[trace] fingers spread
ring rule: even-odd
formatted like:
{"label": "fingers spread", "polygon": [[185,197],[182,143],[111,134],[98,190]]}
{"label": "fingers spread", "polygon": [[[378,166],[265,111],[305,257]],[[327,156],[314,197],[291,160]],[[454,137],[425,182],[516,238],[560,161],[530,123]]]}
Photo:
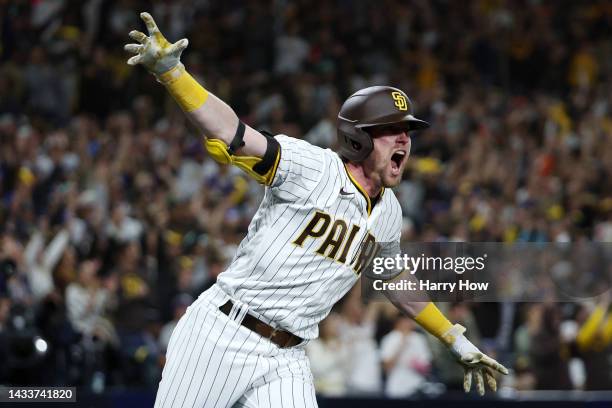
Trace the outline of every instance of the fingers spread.
{"label": "fingers spread", "polygon": [[143,45],[137,44],[127,44],[124,46],[124,50],[133,53],[139,53],[140,51],[143,47]]}
{"label": "fingers spread", "polygon": [[159,32],[159,30],[152,16],[147,12],[143,12],[139,15],[144,22],[150,35],[154,35],[155,33]]}
{"label": "fingers spread", "polygon": [[147,36],[143,33],[139,31],[134,30],[129,33],[129,37],[136,41],[141,43],[145,43],[147,39]]}
{"label": "fingers spread", "polygon": [[485,355],[484,354],[481,360],[481,363],[505,375],[509,374],[508,373],[508,370],[502,365],[498,362],[490,357]]}
{"label": "fingers spread", "polygon": [[484,373],[485,378],[488,386],[491,390],[496,391],[497,391],[497,386],[493,371],[489,368],[485,368]]}
{"label": "fingers spread", "polygon": [[133,66],[138,64],[139,62],[140,64],[141,57],[139,54],[128,59],[127,64]]}
{"label": "fingers spread", "polygon": [[471,369],[466,369],[465,371],[464,378],[464,382],[463,384],[464,390],[467,394],[470,391],[472,382],[472,371]]}
{"label": "fingers spread", "polygon": [[168,51],[171,54],[177,55],[181,53],[188,45],[188,40],[184,38],[178,41],[171,45]]}
{"label": "fingers spread", "polygon": [[482,370],[474,370],[474,374],[476,382],[476,387],[479,395],[484,395],[485,393],[484,383]]}

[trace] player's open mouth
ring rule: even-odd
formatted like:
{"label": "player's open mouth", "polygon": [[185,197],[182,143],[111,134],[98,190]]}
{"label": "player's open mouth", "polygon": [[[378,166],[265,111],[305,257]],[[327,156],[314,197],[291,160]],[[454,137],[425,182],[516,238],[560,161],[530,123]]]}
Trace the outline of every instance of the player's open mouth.
{"label": "player's open mouth", "polygon": [[396,152],[391,156],[391,166],[392,174],[397,176],[400,172],[401,166],[404,160],[406,159],[407,155],[405,151],[401,150]]}

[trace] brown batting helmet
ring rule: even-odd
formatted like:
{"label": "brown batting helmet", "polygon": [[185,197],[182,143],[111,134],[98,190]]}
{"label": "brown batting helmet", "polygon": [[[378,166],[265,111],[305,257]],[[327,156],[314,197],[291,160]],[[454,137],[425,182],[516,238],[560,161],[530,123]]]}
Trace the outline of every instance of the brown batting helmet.
{"label": "brown batting helmet", "polygon": [[407,130],[416,130],[430,127],[427,122],[415,118],[412,114],[412,103],[403,91],[389,86],[372,86],[358,91],[353,94],[345,101],[340,110],[337,123],[338,153],[343,159],[354,162],[361,162],[373,151],[373,141],[366,128],[386,125],[405,124]]}

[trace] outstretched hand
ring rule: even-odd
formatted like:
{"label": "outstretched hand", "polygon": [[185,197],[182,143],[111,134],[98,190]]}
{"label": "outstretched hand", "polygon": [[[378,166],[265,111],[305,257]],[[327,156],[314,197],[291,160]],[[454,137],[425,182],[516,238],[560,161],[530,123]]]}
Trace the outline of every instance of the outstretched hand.
{"label": "outstretched hand", "polygon": [[483,353],[462,334],[466,330],[460,325],[456,324],[450,331],[443,336],[445,341],[453,354],[455,355],[464,368],[464,379],[463,386],[466,393],[470,391],[473,382],[475,382],[477,391],[481,395],[485,395],[485,380],[490,390],[497,391],[497,385],[495,376],[498,372],[507,376],[508,370],[504,366],[492,358]]}
{"label": "outstretched hand", "polygon": [[497,385],[495,376],[496,372],[506,375],[508,374],[508,370],[502,365],[495,360],[479,351],[475,352],[467,353],[459,359],[464,367],[464,391],[469,393],[474,378],[476,385],[476,389],[480,395],[485,395],[485,389],[484,385],[485,379],[489,388],[493,391],[497,391]]}
{"label": "outstretched hand", "polygon": [[180,57],[182,52],[188,45],[188,40],[184,38],[172,44],[167,40],[159,30],[152,16],[148,12],[144,12],[139,15],[145,23],[149,36],[139,31],[134,30],[129,33],[130,38],[138,42],[124,45],[124,49],[129,52],[137,54],[128,59],[127,64],[133,66],[139,64],[143,65],[147,70],[156,75],[160,75],[169,71],[180,64]]}

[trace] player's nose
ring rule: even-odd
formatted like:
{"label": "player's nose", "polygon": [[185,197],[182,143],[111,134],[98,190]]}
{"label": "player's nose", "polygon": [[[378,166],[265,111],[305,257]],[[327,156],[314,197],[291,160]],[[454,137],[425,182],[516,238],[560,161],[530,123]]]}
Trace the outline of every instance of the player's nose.
{"label": "player's nose", "polygon": [[398,133],[396,140],[397,143],[402,145],[407,144],[410,140],[410,136],[408,135],[408,131],[404,130],[403,130]]}

